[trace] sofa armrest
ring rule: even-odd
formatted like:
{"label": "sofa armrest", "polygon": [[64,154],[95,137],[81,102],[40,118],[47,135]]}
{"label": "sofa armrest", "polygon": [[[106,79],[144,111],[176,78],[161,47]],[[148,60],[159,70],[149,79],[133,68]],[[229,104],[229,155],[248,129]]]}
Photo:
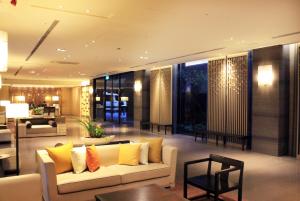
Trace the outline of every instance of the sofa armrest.
{"label": "sofa armrest", "polygon": [[3,201],[24,200],[29,199],[29,197],[31,201],[42,201],[42,193],[40,175],[38,174],[30,174],[26,175],[16,176],[1,178],[0,181],[0,200]]}
{"label": "sofa armrest", "polygon": [[25,137],[26,135],[26,124],[24,123],[19,123],[18,126],[19,137]]}
{"label": "sofa armrest", "polygon": [[56,201],[58,196],[57,185],[57,180],[54,161],[51,159],[46,150],[38,150],[36,154],[37,154],[37,161],[39,165],[38,167],[41,175],[43,194],[44,200],[47,201]]}
{"label": "sofa armrest", "polygon": [[163,163],[168,165],[171,169],[171,175],[170,173],[171,183],[171,187],[174,187],[175,185],[176,172],[177,158],[177,148],[172,146],[166,145],[164,145],[162,151],[162,155]]}

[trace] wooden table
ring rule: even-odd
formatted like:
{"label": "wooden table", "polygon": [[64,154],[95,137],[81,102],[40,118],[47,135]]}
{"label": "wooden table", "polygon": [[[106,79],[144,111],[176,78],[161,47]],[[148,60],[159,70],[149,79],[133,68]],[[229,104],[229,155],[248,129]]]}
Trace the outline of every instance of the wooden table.
{"label": "wooden table", "polygon": [[167,201],[187,201],[187,200],[176,195],[175,192],[171,192],[171,191],[162,187],[160,187],[156,185],[147,185],[149,186],[145,186],[131,189],[118,191],[99,195],[95,195],[96,201],[160,201],[158,200]]}

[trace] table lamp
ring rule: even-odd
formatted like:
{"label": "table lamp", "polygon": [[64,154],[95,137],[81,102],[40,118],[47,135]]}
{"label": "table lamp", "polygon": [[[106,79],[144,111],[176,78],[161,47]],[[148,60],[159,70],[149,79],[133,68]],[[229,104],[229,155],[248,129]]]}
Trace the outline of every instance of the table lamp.
{"label": "table lamp", "polygon": [[20,171],[19,164],[19,133],[18,128],[19,118],[29,117],[29,105],[27,104],[21,103],[23,104],[14,103],[16,104],[10,104],[6,106],[6,118],[15,118],[16,120],[16,158],[16,168],[17,174],[18,176]]}

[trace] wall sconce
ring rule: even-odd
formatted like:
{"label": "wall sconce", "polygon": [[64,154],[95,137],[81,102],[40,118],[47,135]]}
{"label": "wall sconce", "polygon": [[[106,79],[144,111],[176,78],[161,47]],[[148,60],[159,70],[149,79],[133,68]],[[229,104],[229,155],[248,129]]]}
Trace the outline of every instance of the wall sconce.
{"label": "wall sconce", "polygon": [[257,77],[258,85],[261,86],[268,86],[272,85],[274,77],[272,69],[272,65],[265,65],[263,66],[258,66],[258,73]]}
{"label": "wall sconce", "polygon": [[0,72],[5,72],[7,71],[8,55],[8,36],[7,32],[1,31],[0,32]]}
{"label": "wall sconce", "polygon": [[52,96],[52,101],[59,101],[59,96]]}
{"label": "wall sconce", "polygon": [[134,91],[136,92],[140,92],[142,89],[142,84],[140,80],[136,80],[134,83]]}
{"label": "wall sconce", "polygon": [[128,102],[129,98],[127,97],[121,97],[121,101],[126,102]]}

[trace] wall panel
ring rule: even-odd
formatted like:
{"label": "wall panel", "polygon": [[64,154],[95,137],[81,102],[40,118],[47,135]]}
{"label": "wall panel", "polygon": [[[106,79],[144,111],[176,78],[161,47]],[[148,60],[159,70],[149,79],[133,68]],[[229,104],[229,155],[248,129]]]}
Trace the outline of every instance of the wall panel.
{"label": "wall panel", "polygon": [[154,123],[165,124],[172,124],[172,72],[171,67],[169,68],[164,68],[153,70],[150,73],[150,122]]}
{"label": "wall panel", "polygon": [[238,56],[218,59],[209,61],[208,68],[208,130],[210,131],[226,133],[246,136],[248,129],[248,81],[248,66],[247,55],[241,55],[243,56]]}

